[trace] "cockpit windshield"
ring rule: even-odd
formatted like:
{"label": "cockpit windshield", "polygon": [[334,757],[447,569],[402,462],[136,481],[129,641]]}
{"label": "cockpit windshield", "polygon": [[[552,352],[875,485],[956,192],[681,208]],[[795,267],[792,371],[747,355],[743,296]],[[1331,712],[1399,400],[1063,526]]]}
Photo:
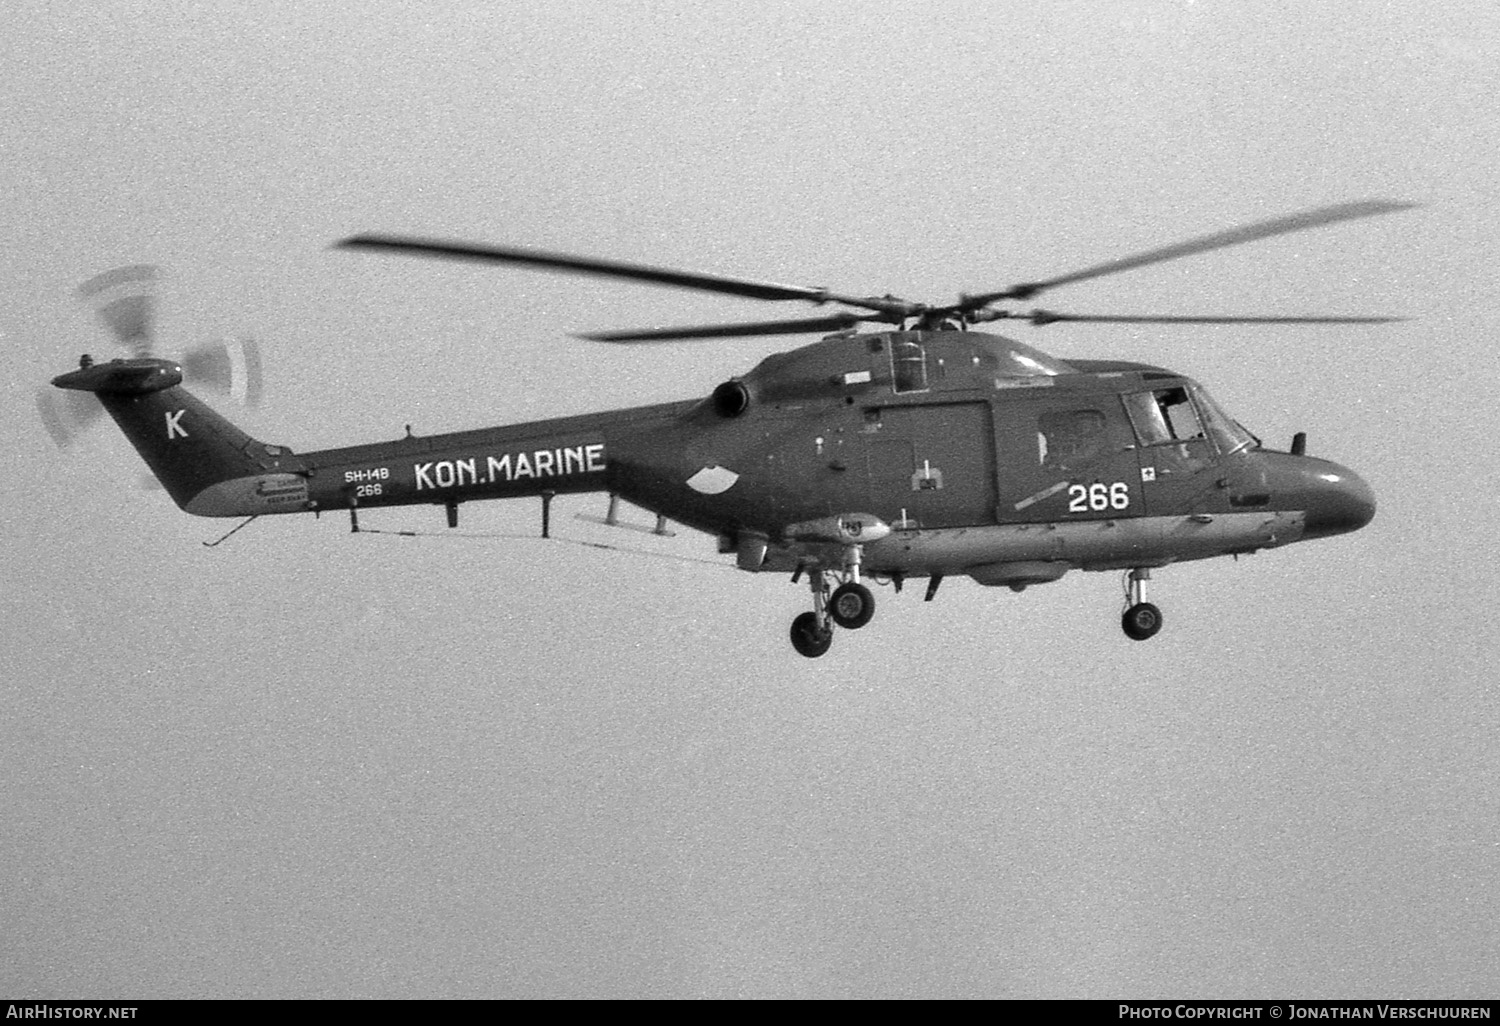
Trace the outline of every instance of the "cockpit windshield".
{"label": "cockpit windshield", "polygon": [[1193,383],[1191,390],[1200,412],[1205,431],[1215,442],[1220,452],[1226,455],[1246,448],[1259,447],[1259,440],[1225,413],[1202,386]]}
{"label": "cockpit windshield", "polygon": [[1193,444],[1210,440],[1221,454],[1229,454],[1260,445],[1259,441],[1225,413],[1211,398],[1203,388],[1195,383],[1185,382],[1142,392],[1128,393],[1123,398],[1132,423],[1141,442],[1147,446]]}

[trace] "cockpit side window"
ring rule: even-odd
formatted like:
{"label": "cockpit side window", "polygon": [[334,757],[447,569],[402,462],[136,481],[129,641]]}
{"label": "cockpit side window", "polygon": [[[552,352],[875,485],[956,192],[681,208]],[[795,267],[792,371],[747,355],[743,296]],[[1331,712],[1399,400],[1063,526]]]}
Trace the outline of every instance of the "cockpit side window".
{"label": "cockpit side window", "polygon": [[1124,397],[1129,415],[1142,444],[1147,445],[1193,441],[1205,438],[1203,426],[1185,388],[1177,387],[1148,392],[1130,393]]}

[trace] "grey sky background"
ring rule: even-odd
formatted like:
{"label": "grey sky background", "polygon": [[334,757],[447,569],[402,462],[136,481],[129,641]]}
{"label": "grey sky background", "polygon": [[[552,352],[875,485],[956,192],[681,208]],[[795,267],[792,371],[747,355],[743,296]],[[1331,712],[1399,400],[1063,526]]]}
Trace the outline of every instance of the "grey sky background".
{"label": "grey sky background", "polygon": [[[1500,11],[1483,2],[759,3],[200,4],[10,0],[0,19],[0,328],[7,353],[0,665],[0,993],[24,997],[537,996],[1477,996],[1500,991],[1495,586],[1496,420]],[[1380,496],[1376,522],[1353,536],[1159,572],[1153,590],[1168,626],[1146,645],[1122,637],[1117,575],[1076,575],[1020,596],[954,579],[932,604],[882,591],[877,621],[815,662],[794,655],[785,629],[808,595],[779,576],[539,541],[351,536],[343,517],[266,519],[210,551],[227,522],[191,519],[137,484],[144,466],[109,423],[60,455],[34,417],[35,387],[112,343],[72,292],[84,277],[127,262],[162,265],[161,348],[251,333],[265,348],[272,389],[259,412],[217,406],[258,437],[304,449],[704,395],[788,340],[613,348],[570,339],[569,331],[763,317],[770,307],[649,287],[328,251],[354,230],[418,231],[940,302],[1308,206],[1373,196],[1421,202],[1423,208],[1060,289],[1047,305],[1082,312],[1376,313],[1416,317],[1405,325],[1330,330],[1064,325],[1015,333],[1057,355],[1154,361],[1198,377],[1244,425],[1278,446],[1305,429],[1311,450],[1357,469]],[[711,538],[639,539],[572,520],[604,505],[595,497],[557,502],[562,534],[716,561]],[[535,532],[536,503],[465,505],[465,531]],[[413,509],[367,515],[367,527],[439,529],[442,511]]]}

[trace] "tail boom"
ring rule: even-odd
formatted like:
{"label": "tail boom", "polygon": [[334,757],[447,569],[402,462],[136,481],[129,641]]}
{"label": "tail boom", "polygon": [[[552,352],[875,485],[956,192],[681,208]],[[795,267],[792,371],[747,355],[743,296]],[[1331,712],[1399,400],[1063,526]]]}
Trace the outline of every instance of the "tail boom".
{"label": "tail boom", "polygon": [[165,360],[139,358],[83,367],[53,380],[58,387],[94,392],[180,508],[201,517],[231,517],[418,504],[447,505],[452,523],[456,506],[467,501],[614,490],[611,454],[616,445],[655,423],[672,421],[693,403],[674,403],[425,437],[408,435],[391,441],[300,454],[253,439],[180,385],[181,368]]}

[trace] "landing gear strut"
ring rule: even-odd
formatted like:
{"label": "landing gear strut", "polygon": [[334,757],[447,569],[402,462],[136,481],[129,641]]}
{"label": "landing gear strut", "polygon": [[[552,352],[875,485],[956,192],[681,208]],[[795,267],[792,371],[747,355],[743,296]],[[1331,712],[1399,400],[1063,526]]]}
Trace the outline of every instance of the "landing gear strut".
{"label": "landing gear strut", "polygon": [[1160,609],[1155,605],[1145,601],[1145,583],[1150,577],[1150,570],[1146,568],[1137,568],[1127,572],[1125,583],[1126,608],[1122,616],[1122,629],[1131,640],[1144,641],[1154,636],[1162,628],[1163,618]]}
{"label": "landing gear strut", "polygon": [[[808,570],[809,585],[813,595],[814,610],[796,616],[791,628],[791,638],[794,648],[805,657],[814,658],[825,654],[831,644],[834,624],[849,629],[857,629],[869,623],[874,614],[875,602],[872,592],[860,580],[862,545],[846,546],[843,571]],[[830,592],[829,579],[836,575],[842,582]]]}
{"label": "landing gear strut", "polygon": [[867,624],[874,615],[874,598],[872,592],[859,581],[863,546],[851,545],[845,549],[844,581],[832,594],[829,604],[829,611],[835,623],[847,629],[857,629]]}
{"label": "landing gear strut", "polygon": [[809,572],[809,583],[813,596],[814,610],[797,615],[791,626],[790,635],[793,646],[799,654],[809,658],[816,658],[826,653],[831,645],[833,632],[827,600],[827,584],[822,570],[816,569]]}

